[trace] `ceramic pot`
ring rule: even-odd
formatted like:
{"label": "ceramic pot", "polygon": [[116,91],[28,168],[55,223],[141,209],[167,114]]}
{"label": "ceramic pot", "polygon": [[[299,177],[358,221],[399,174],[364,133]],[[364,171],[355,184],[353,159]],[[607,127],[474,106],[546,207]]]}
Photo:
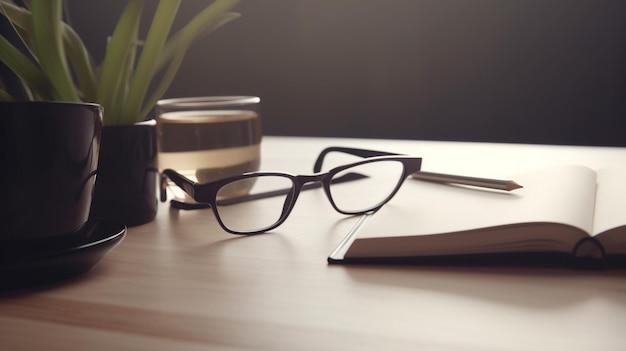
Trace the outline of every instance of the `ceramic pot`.
{"label": "ceramic pot", "polygon": [[0,160],[3,170],[0,174],[0,221],[2,225],[0,239],[15,240],[49,238],[78,232],[87,223],[92,197],[99,151],[100,136],[102,125],[102,108],[95,104],[59,102],[1,102],[0,107]]}
{"label": "ceramic pot", "polygon": [[98,170],[91,210],[91,217],[109,220],[129,226],[134,226],[150,222],[156,217],[157,209],[157,182],[158,174],[157,163],[156,124],[155,120],[152,120],[131,125],[105,126],[102,130],[102,135]]}

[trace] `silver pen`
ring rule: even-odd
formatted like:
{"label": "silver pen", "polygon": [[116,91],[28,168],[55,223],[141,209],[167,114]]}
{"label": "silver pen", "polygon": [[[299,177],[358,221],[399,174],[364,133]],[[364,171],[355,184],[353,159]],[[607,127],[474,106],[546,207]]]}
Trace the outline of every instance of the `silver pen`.
{"label": "silver pen", "polygon": [[488,188],[509,191],[510,191],[524,187],[512,180],[504,180],[484,178],[473,177],[427,172],[420,171],[412,174],[412,178],[420,180],[435,182],[457,184]]}

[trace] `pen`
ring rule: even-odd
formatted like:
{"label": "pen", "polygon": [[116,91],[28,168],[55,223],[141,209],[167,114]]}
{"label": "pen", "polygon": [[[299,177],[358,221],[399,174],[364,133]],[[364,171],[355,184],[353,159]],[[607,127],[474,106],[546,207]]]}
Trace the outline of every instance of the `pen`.
{"label": "pen", "polygon": [[472,177],[428,172],[427,172],[420,171],[412,174],[412,178],[420,180],[435,182],[459,184],[495,189],[509,191],[510,191],[524,187],[512,180],[503,180],[484,178]]}

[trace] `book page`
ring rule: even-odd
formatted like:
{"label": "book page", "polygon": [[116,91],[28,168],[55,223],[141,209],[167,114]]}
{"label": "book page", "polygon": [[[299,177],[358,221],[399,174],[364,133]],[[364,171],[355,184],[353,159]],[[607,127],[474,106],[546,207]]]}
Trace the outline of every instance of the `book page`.
{"label": "book page", "polygon": [[[434,246],[437,240],[446,240],[438,246],[457,245],[470,251],[481,251],[491,249],[484,247],[497,244],[505,250],[507,243],[522,242],[522,246],[530,250],[537,240],[554,241],[554,245],[575,244],[576,239],[581,237],[581,231],[592,233],[596,177],[594,170],[580,166],[560,166],[524,174],[514,175],[509,177],[524,187],[510,192],[427,182],[408,179],[394,199],[371,217],[359,232],[353,246],[362,245],[363,239],[386,237],[429,236],[421,242]],[[484,230],[511,226],[521,227],[508,237],[500,235],[497,230]],[[456,235],[450,238],[448,233],[466,233]],[[580,230],[563,230],[572,226]],[[540,223],[551,223],[548,228]],[[377,245],[381,245],[381,240],[375,240]]]}
{"label": "book page", "polygon": [[596,205],[593,230],[594,235],[598,235],[610,231],[610,233],[600,238],[603,243],[607,253],[626,253],[626,167],[602,169],[598,171]]}

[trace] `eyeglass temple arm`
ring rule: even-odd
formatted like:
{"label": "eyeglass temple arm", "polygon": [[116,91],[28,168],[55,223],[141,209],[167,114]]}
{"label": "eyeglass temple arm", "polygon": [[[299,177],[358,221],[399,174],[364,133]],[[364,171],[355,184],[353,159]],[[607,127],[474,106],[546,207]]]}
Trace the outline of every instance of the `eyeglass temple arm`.
{"label": "eyeglass temple arm", "polygon": [[400,154],[394,153],[363,149],[340,147],[327,147],[321,151],[314,165],[314,172],[316,173],[321,171],[323,162],[326,155],[332,152],[340,152],[345,153],[356,156],[365,158],[381,156],[396,156]]}
{"label": "eyeglass temple arm", "polygon": [[167,183],[167,177],[172,181],[184,191],[194,199],[194,191],[196,183],[188,178],[173,170],[169,169],[166,169],[161,172],[161,191],[160,196],[161,202],[165,202],[167,199],[166,193]]}

